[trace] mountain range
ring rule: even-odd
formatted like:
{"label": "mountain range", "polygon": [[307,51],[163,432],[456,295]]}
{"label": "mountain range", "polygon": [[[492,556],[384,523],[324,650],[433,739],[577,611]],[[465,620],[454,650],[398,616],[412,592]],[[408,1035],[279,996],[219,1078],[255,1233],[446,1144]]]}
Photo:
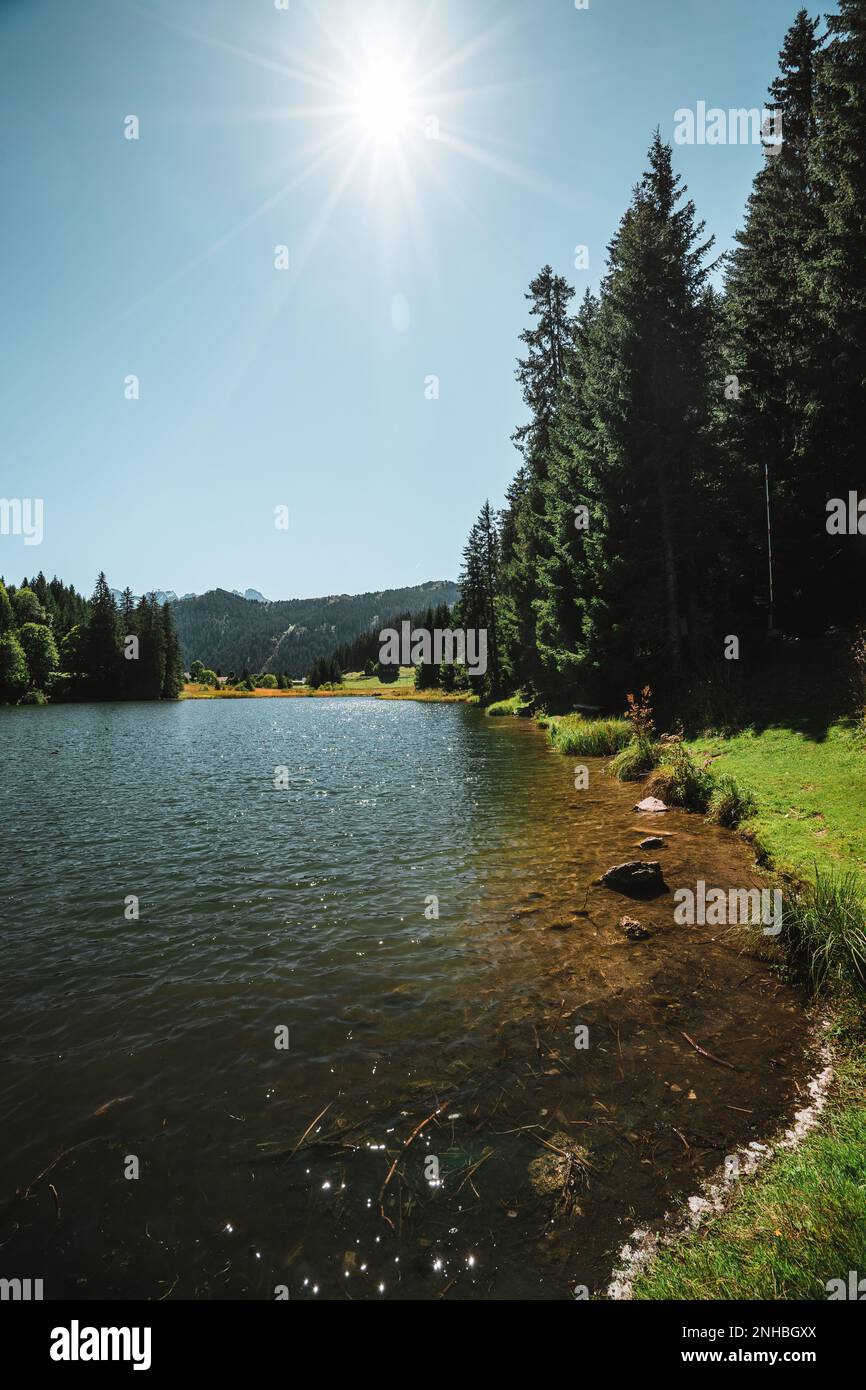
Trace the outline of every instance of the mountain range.
{"label": "mountain range", "polygon": [[316,598],[268,601],[249,588],[244,595],[218,588],[201,595],[173,596],[170,590],[162,599],[171,603],[186,671],[196,658],[221,674],[268,671],[303,678],[315,657],[332,655],[336,646],[350,642],[366,631],[392,625],[391,621],[443,604],[454,605],[460,589],[454,581],[438,580],[410,587],[352,595],[333,595]]}
{"label": "mountain range", "polygon": [[[154,590],[157,601],[161,603],[178,601],[179,597],[185,600],[199,597],[193,591],[180,596],[173,590],[166,591]],[[231,593],[248,601],[264,603],[269,601],[256,589],[248,588],[244,592],[234,589]],[[112,588],[111,592],[115,600],[119,604],[122,597],[121,591]],[[133,598],[136,604],[139,600],[140,596],[134,594]]]}

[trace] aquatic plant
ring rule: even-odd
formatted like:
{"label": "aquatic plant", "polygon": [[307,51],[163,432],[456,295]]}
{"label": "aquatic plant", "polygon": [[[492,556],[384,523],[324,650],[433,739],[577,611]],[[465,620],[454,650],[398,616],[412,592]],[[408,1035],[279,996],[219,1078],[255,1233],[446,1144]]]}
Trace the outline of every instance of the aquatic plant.
{"label": "aquatic plant", "polygon": [[610,757],[628,744],[632,736],[628,722],[623,719],[588,719],[576,714],[550,718],[548,725],[548,735],[554,747],[567,756],[590,757]]}

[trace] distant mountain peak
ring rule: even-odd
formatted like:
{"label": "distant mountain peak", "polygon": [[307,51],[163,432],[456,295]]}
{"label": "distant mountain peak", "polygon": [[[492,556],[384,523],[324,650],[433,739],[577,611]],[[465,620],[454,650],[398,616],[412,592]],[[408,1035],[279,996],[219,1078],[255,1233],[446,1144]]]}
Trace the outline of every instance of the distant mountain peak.
{"label": "distant mountain peak", "polygon": [[[165,591],[157,589],[147,593],[154,593],[157,601],[161,604],[178,601],[178,596],[174,590]],[[116,603],[120,604],[123,596],[123,592],[116,589],[111,589],[110,591]],[[141,595],[132,594],[133,602],[137,604],[140,601]]]}
{"label": "distant mountain peak", "polygon": [[[173,603],[187,601],[200,596],[192,590],[180,596],[173,590],[162,591],[158,589],[147,593],[154,592],[158,603]],[[251,602],[264,603],[270,602],[258,589],[249,588],[242,592],[236,589],[227,592]],[[119,605],[122,598],[122,591],[115,589],[110,589],[115,600]],[[141,596],[133,594],[133,601],[137,604]]]}

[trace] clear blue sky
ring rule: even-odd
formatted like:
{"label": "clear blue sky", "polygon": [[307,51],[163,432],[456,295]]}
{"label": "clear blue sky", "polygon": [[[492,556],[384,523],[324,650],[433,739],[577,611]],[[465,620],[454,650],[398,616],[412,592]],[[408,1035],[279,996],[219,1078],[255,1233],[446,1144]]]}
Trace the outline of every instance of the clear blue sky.
{"label": "clear blue sky", "polygon": [[[0,118],[4,201],[0,245],[6,362],[0,383],[0,496],[44,498],[46,535],[40,547],[0,535],[0,571],[14,581],[41,568],[88,590],[101,567],[114,587],[193,589],[253,586],[273,599],[370,590],[456,576],[466,533],[486,495],[498,506],[518,460],[509,437],[524,413],[513,371],[528,282],[546,261],[582,289],[597,286],[611,235],[641,172],[655,125],[670,139],[679,106],[761,107],[797,0],[594,0],[580,13],[569,0],[290,0],[287,12],[263,0],[0,0]],[[677,148],[676,161],[721,251],[729,247],[762,153],[751,146]],[[590,271],[574,270],[574,247],[590,247]],[[291,269],[274,268],[274,246],[289,246]],[[124,378],[140,378],[140,400],[124,399]],[[290,508],[289,530],[274,529],[274,507]],[[440,377],[440,399],[425,400],[425,377]],[[123,138],[127,115],[140,118],[140,139]],[[439,140],[428,140],[422,122],[439,119]]]}

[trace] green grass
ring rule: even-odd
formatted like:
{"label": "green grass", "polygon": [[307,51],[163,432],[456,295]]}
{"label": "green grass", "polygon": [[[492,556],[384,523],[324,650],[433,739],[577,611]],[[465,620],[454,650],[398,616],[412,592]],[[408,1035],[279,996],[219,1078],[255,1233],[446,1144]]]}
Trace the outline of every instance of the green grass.
{"label": "green grass", "polygon": [[710,800],[707,819],[712,822],[730,828],[736,828],[755,814],[757,804],[753,793],[742,789],[736,779],[730,773],[723,773],[716,780]]}
{"label": "green grass", "polygon": [[519,692],[508,698],[493,702],[486,707],[486,713],[493,717],[520,716],[531,712],[532,704]]}
{"label": "green grass", "polygon": [[859,988],[866,987],[866,908],[857,874],[816,869],[815,881],[786,901],[783,928],[794,971],[813,995],[827,994],[852,986]]}
{"label": "green grass", "polygon": [[827,1281],[847,1277],[850,1269],[866,1276],[866,1108],[862,1101],[866,1079],[866,1063],[851,1060],[838,1072],[836,1092],[826,1120],[793,1151],[780,1153],[739,1186],[728,1209],[697,1232],[662,1251],[635,1283],[634,1298],[645,1300],[724,1299],[810,1300],[827,1299]]}
{"label": "green grass", "polygon": [[397,681],[383,684],[376,675],[366,676],[361,672],[344,673],[342,685],[348,691],[359,691],[363,692],[397,690],[408,688],[414,688],[414,667],[400,667],[400,674]]}
{"label": "green grass", "polygon": [[658,758],[657,745],[646,739],[633,739],[617,753],[610,763],[609,770],[619,781],[629,782],[642,780],[655,768]]}
{"label": "green grass", "polygon": [[866,744],[854,725],[839,723],[831,725],[820,741],[790,728],[772,727],[759,732],[747,731],[726,739],[717,738],[691,740],[691,750],[700,758],[711,755],[713,775],[733,774],[744,791],[751,792],[757,805],[748,827],[777,869],[805,881],[814,877],[815,867],[855,872],[866,893]]}
{"label": "green grass", "polygon": [[611,756],[627,745],[632,737],[631,726],[623,719],[587,719],[580,715],[572,714],[561,716],[552,716],[545,720],[550,741],[557,750],[568,756]]}

